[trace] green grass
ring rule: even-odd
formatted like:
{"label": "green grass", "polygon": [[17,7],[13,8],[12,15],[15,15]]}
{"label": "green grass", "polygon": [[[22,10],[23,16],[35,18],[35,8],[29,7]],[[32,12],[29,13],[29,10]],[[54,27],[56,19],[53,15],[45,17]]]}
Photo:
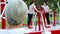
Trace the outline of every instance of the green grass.
{"label": "green grass", "polygon": [[0,23],[0,29],[1,27],[1,21]]}
{"label": "green grass", "polygon": [[22,22],[25,24],[27,24],[27,18]]}

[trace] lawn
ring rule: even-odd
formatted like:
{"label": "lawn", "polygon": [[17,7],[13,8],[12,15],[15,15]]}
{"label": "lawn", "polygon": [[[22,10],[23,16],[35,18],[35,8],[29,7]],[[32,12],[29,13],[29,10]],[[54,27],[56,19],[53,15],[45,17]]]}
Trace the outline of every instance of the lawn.
{"label": "lawn", "polygon": [[0,29],[1,27],[1,21],[0,23]]}

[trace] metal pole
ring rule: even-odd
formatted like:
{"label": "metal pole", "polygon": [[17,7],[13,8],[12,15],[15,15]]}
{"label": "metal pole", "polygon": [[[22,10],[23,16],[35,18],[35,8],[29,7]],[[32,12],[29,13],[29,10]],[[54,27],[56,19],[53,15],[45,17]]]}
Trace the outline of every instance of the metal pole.
{"label": "metal pole", "polygon": [[[6,27],[6,19],[3,18],[4,17],[6,16],[4,15],[3,11],[5,6],[5,4],[1,4],[2,13],[3,13],[2,17],[2,29],[5,29]],[[5,2],[5,0],[0,1],[3,2]]]}
{"label": "metal pole", "polygon": [[40,27],[41,22],[40,19],[40,13],[38,11],[38,24],[37,22],[38,26],[38,30],[40,31],[41,30]]}

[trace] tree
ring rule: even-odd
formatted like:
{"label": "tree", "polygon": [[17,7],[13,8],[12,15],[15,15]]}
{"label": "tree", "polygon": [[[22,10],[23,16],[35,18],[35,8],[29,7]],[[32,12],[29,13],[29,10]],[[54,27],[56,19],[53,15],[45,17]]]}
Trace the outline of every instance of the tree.
{"label": "tree", "polygon": [[[42,5],[45,1],[47,3],[52,10],[57,10],[58,14],[59,13],[58,8],[59,10],[57,3],[58,1],[60,5],[60,0],[35,0],[37,6],[38,5]],[[27,3],[28,7],[29,5],[32,0],[23,0]]]}

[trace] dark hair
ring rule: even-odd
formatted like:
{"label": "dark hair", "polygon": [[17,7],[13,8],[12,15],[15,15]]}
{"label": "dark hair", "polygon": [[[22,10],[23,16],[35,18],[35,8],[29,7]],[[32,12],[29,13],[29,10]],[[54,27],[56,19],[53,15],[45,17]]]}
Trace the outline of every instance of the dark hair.
{"label": "dark hair", "polygon": [[43,4],[45,3],[47,6],[47,3],[45,1]]}
{"label": "dark hair", "polygon": [[32,1],[30,4],[30,5],[34,3],[36,1]]}

